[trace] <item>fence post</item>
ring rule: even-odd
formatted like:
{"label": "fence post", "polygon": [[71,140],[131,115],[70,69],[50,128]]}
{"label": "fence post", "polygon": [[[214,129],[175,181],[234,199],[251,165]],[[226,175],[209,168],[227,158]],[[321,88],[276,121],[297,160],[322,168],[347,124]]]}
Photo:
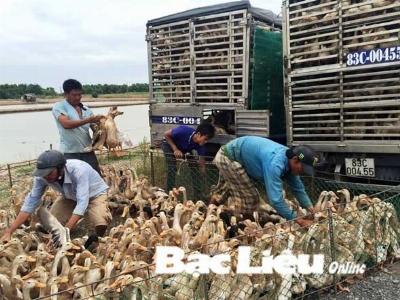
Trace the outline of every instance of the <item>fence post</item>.
{"label": "fence post", "polygon": [[152,186],[155,186],[155,179],[154,168],[153,151],[150,151],[150,162],[151,166],[150,164],[151,172],[151,178]]}
{"label": "fence post", "polygon": [[377,238],[377,234],[376,217],[375,209],[375,205],[373,202],[372,206],[373,214],[373,224],[374,236],[373,245],[375,252],[375,266],[378,265],[378,259]]}
{"label": "fence post", "polygon": [[12,187],[13,185],[12,177],[11,173],[11,169],[10,164],[7,164],[7,167],[9,179],[9,186]]}
{"label": "fence post", "polygon": [[[334,237],[334,228],[333,224],[332,213],[331,208],[328,208],[328,221],[329,235],[331,255],[331,263],[335,261],[336,261],[336,253]],[[336,273],[332,276],[334,276],[334,284],[335,294],[337,294],[337,277]]]}
{"label": "fence post", "polygon": [[93,284],[92,282],[90,286],[91,286],[92,297],[95,297],[94,289]]}
{"label": "fence post", "polygon": [[49,148],[50,146],[50,150],[52,150],[52,144],[50,144]]}

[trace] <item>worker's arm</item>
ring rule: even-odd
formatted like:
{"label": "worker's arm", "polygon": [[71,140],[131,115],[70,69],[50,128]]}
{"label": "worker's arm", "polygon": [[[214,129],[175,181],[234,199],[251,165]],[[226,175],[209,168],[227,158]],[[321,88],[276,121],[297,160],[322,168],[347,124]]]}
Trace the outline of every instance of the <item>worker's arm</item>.
{"label": "worker's arm", "polygon": [[283,190],[282,181],[280,175],[279,168],[272,167],[270,170],[264,172],[264,179],[268,197],[272,205],[277,211],[280,215],[288,220],[293,220],[302,227],[307,227],[313,224],[313,221],[302,218],[297,218],[296,220],[297,215],[294,211],[290,209],[283,198]]}
{"label": "worker's arm", "polygon": [[172,136],[172,130],[174,129],[170,129],[164,133],[164,136],[167,142],[170,146],[176,158],[182,158],[183,156],[183,154],[178,148],[174,142]]}
{"label": "worker's arm", "polygon": [[58,118],[59,121],[62,126],[66,129],[73,129],[89,123],[95,123],[99,121],[102,117],[101,115],[93,115],[88,117],[84,119],[78,120],[70,120],[67,115],[61,114]]}
{"label": "worker's arm", "polygon": [[31,213],[28,213],[21,211],[16,218],[9,228],[6,229],[3,235],[0,239],[1,242],[8,242],[11,238],[12,233],[17,229],[29,218],[30,214]]}
{"label": "worker's arm", "polygon": [[52,113],[55,119],[59,121],[62,126],[66,129],[71,129],[76,128],[89,123],[94,123],[98,122],[101,118],[103,116],[95,116],[89,108],[86,108],[88,117],[80,120],[71,120],[68,116],[68,114],[65,108],[62,104],[58,103],[56,104],[55,104],[52,110]]}
{"label": "worker's arm", "polygon": [[275,210],[283,217],[288,220],[292,220],[297,217],[295,212],[289,208],[283,197],[283,190],[282,181],[280,177],[281,172],[278,166],[273,166],[269,167],[264,167],[264,181],[268,198],[268,199]]}
{"label": "worker's arm", "polygon": [[299,176],[294,176],[296,175],[289,174],[286,179],[286,182],[289,186],[292,191],[293,194],[299,202],[302,207],[307,209],[311,212],[312,212],[312,208],[313,206],[311,201],[307,193],[306,193],[304,185],[301,180]]}
{"label": "worker's arm", "polygon": [[47,185],[43,179],[35,177],[32,189],[25,199],[22,207],[16,219],[6,231],[0,241],[8,241],[11,237],[12,233],[17,229],[25,222],[38,206],[41,202],[41,198],[44,192]]}

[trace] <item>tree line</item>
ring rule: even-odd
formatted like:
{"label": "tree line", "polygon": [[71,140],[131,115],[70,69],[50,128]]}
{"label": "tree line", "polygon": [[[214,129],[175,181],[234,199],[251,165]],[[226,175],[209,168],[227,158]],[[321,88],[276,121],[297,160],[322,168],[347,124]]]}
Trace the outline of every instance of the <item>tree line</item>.
{"label": "tree line", "polygon": [[149,88],[147,83],[135,83],[130,85],[124,84],[120,85],[114,84],[99,84],[83,85],[83,89],[85,94],[89,94],[95,97],[101,94],[119,94],[137,92],[148,92]]}
{"label": "tree line", "polygon": [[44,88],[37,84],[3,84],[1,85],[0,86],[0,99],[18,99],[23,95],[28,93],[32,93],[39,96],[56,96],[57,94],[54,89],[55,88],[50,87]]}
{"label": "tree line", "polygon": [[[0,99],[19,99],[22,95],[30,93],[34,94],[40,97],[61,95],[54,90],[54,88],[50,87],[43,88],[37,84],[0,84]],[[92,96],[96,97],[101,94],[119,94],[135,92],[149,92],[148,83],[135,83],[130,85],[124,84],[120,85],[114,84],[97,84],[83,85],[83,92]]]}

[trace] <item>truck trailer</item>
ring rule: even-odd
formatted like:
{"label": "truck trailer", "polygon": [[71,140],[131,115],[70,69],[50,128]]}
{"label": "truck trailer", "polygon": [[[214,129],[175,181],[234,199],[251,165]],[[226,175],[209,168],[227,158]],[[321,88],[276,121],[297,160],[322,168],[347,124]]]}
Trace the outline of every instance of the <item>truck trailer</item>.
{"label": "truck trailer", "polygon": [[361,1],[349,0],[290,0],[284,2],[283,7],[284,88],[288,145],[307,144],[324,154],[327,164],[327,171],[342,175],[352,176],[389,181],[400,181],[400,39],[400,1],[388,0]]}

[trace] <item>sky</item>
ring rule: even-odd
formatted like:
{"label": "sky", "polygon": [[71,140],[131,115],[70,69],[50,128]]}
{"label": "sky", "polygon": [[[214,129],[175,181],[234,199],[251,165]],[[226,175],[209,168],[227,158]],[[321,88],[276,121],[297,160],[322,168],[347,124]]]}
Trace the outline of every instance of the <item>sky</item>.
{"label": "sky", "polygon": [[[134,0],[0,0],[0,84],[11,83],[26,83],[39,84],[43,87],[54,87],[59,93],[63,81],[68,78],[76,78],[84,84],[129,84],[139,82],[148,82],[147,61],[147,48],[145,40],[146,22],[152,19],[193,8],[227,2],[223,0],[151,0],[138,1]],[[282,0],[249,0],[253,6],[271,10],[276,14],[280,13]]]}

